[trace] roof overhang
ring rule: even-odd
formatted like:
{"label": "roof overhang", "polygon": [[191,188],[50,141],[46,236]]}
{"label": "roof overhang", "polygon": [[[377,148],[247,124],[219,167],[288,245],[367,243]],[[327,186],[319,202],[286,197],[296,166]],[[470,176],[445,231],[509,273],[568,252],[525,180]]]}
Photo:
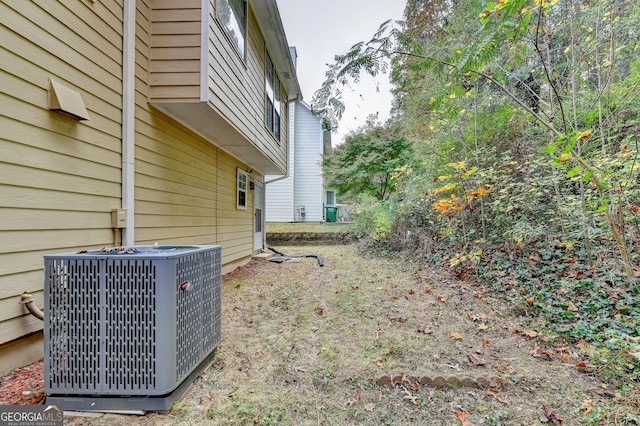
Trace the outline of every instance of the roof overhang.
{"label": "roof overhang", "polygon": [[293,61],[278,8],[276,0],[248,0],[257,20],[266,42],[268,49],[276,68],[279,72],[281,82],[285,87],[289,101],[302,100],[302,95],[296,73],[295,65]]}
{"label": "roof overhang", "polygon": [[278,162],[271,158],[246,139],[238,129],[218,114],[207,103],[159,103],[152,105],[167,115],[182,123],[196,133],[228,153],[246,163],[252,168],[263,174],[283,174],[285,170],[278,166]]}

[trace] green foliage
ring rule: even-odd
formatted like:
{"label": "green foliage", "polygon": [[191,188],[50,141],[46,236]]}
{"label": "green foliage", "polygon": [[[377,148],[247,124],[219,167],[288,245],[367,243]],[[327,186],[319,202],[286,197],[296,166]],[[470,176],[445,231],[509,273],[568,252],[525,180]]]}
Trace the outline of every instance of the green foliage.
{"label": "green foliage", "polygon": [[493,252],[482,266],[477,268],[477,276],[493,286],[494,290],[512,300],[521,315],[537,316],[544,320],[544,330],[550,333],[562,335],[572,342],[590,342],[597,346],[589,363],[596,365],[601,376],[609,380],[637,380],[640,376],[640,360],[629,355],[638,351],[640,347],[636,341],[640,322],[640,292],[636,289],[624,287],[622,277],[614,274],[604,265],[593,270],[585,261],[585,248],[572,242],[547,239],[527,245],[515,245],[509,251],[505,249]]}
{"label": "green foliage", "polygon": [[311,104],[313,110],[320,115],[333,128],[337,128],[339,122],[345,109],[342,99],[340,87],[348,86],[351,81],[358,82],[363,72],[373,76],[387,72],[388,68],[388,58],[396,39],[400,33],[395,22],[388,20],[382,24],[369,42],[361,42],[354,44],[346,54],[335,56],[334,62],[325,73],[325,80],[319,90],[314,93]]}
{"label": "green foliage", "polygon": [[[414,161],[404,160],[411,166],[395,174],[394,189],[385,206],[367,202],[359,207],[361,232],[368,232],[375,245],[415,255],[420,260],[451,267],[462,276],[491,283],[496,293],[511,300],[520,314],[539,317],[547,330],[574,342],[584,340],[597,346],[591,361],[605,379],[638,379],[640,364],[628,353],[639,351],[628,337],[637,338],[640,327],[640,285],[633,266],[640,264],[640,94],[640,3],[630,0],[575,1],[551,0],[523,0],[495,1],[465,0],[457,2],[407,2],[407,26],[401,30],[386,23],[370,42],[357,45],[331,69],[346,85],[348,78],[358,78],[358,72],[378,72],[385,69],[381,62],[390,61],[399,122],[414,142]],[[349,193],[355,198],[366,192],[364,184]],[[342,165],[347,171],[359,156]]]}
{"label": "green foliage", "polygon": [[404,133],[399,126],[391,124],[384,126],[377,123],[371,117],[365,127],[347,136],[344,144],[340,145],[328,156],[323,160],[323,171],[328,181],[329,186],[335,188],[338,195],[345,198],[355,198],[363,194],[370,195],[381,201],[388,199],[390,195],[396,191],[394,176],[401,168],[406,166],[413,156],[411,141],[405,137]]}
{"label": "green foliage", "polygon": [[386,243],[395,219],[397,208],[396,202],[392,199],[382,201],[369,197],[365,196],[360,198],[354,209],[351,211],[351,215],[356,224],[356,232],[361,238],[369,236],[374,244]]}

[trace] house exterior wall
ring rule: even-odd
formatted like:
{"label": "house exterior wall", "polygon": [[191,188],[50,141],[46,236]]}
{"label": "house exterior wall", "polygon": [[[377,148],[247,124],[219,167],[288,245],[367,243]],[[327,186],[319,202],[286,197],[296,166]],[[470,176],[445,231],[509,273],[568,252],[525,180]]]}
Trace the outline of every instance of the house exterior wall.
{"label": "house exterior wall", "polygon": [[[45,253],[114,245],[114,235],[110,225],[110,210],[121,205],[121,97],[117,90],[121,86],[122,66],[122,2],[98,2],[90,8],[86,2],[70,1],[42,2],[13,0],[0,2],[0,126],[0,279],[0,345],[42,329],[42,322],[27,313],[24,305],[19,304],[22,292],[31,292],[38,307],[43,305],[43,257]],[[48,110],[49,78],[80,92],[90,115],[90,121],[80,123]],[[14,366],[0,351],[0,370]]]}
{"label": "house exterior wall", "polygon": [[164,100],[188,102],[199,102],[200,98],[201,66],[201,45],[202,35],[201,14],[202,0],[150,0],[150,33],[154,36],[150,40],[150,53],[151,57],[150,74],[152,89],[149,95],[150,100]]}
{"label": "house exterior wall", "polygon": [[[281,115],[280,132],[283,138],[277,142],[265,127],[266,118],[265,101],[265,70],[266,56],[265,41],[261,34],[256,18],[251,7],[249,9],[248,24],[249,28],[246,57],[244,61],[234,52],[222,29],[215,21],[214,1],[211,0],[209,20],[210,37],[208,50],[209,56],[208,81],[208,104],[228,121],[236,124],[240,133],[250,140],[256,148],[273,162],[276,168],[286,171],[287,151],[287,123],[286,102],[283,102],[284,110]],[[286,93],[279,87],[281,99],[287,99]],[[224,143],[225,147],[233,153],[234,147]],[[257,165],[256,170],[263,171]]]}
{"label": "house exterior wall", "polygon": [[295,184],[295,206],[305,206],[304,222],[319,222],[323,220],[323,177],[321,164],[323,148],[323,135],[321,118],[313,114],[309,106],[303,102],[296,102],[296,114],[295,133],[298,140],[295,152],[295,168],[298,172],[294,180]]}
{"label": "house exterior wall", "polygon": [[[122,206],[123,118],[123,40],[124,0],[97,2],[86,0],[39,1],[3,0],[0,5],[0,122],[3,130],[0,135],[0,321],[0,374],[42,357],[41,334],[42,322],[29,314],[20,302],[22,292],[30,292],[38,306],[43,307],[43,254],[118,245],[119,234],[111,230],[111,210]],[[150,87],[162,77],[151,73],[154,52],[151,46],[159,41],[151,35],[153,23],[167,18],[153,9],[154,4],[176,4],[165,0],[137,0],[135,68],[135,169],[134,178],[135,244],[218,244],[222,246],[223,273],[248,260],[253,252],[253,193],[249,191],[246,211],[236,208],[236,178],[238,169],[248,170],[252,167],[223,148],[224,141],[211,140],[150,104]],[[51,78],[78,92],[84,101],[91,120],[79,122],[48,110],[49,78]],[[250,34],[254,80],[249,102],[256,115],[264,112],[264,71],[257,72],[264,55],[264,41],[259,34]],[[260,31],[254,21],[249,31]],[[257,94],[258,82],[262,82],[262,94]],[[161,43],[172,44],[166,36]],[[197,2],[185,0],[186,6]],[[186,12],[184,19],[194,16]]]}
{"label": "house exterior wall", "polygon": [[265,101],[265,68],[267,51],[273,57],[272,51],[261,31],[254,9],[267,2],[263,0],[249,1],[246,52],[243,57],[226,35],[226,31],[216,18],[217,1],[211,0],[189,0],[178,2],[167,0],[151,0],[151,86],[149,96],[150,103],[189,127],[262,174],[277,172],[285,173],[287,165],[287,94],[282,84],[278,88],[282,104],[279,141],[265,126],[266,118]]}
{"label": "house exterior wall", "polygon": [[[290,132],[293,136],[293,142],[290,146],[289,161],[293,163],[288,177],[268,184],[266,195],[267,211],[266,218],[267,222],[321,222],[324,217],[324,197],[322,169],[321,165],[323,149],[323,135],[321,119],[312,112],[310,108],[305,102],[300,101],[295,103],[295,107],[291,107],[295,112],[289,120],[293,121]],[[277,176],[266,176],[267,182],[271,179],[277,179]],[[299,213],[304,207],[304,217]]]}
{"label": "house exterior wall", "polygon": [[[288,157],[289,169],[289,176],[285,178],[281,176],[271,175],[265,176],[266,186],[265,194],[266,206],[266,222],[295,222],[298,218],[294,202],[294,177],[296,173],[295,166],[295,158],[294,154],[297,141],[295,132],[296,112],[295,105],[289,109],[289,152]],[[269,183],[270,180],[274,180],[273,182]]]}

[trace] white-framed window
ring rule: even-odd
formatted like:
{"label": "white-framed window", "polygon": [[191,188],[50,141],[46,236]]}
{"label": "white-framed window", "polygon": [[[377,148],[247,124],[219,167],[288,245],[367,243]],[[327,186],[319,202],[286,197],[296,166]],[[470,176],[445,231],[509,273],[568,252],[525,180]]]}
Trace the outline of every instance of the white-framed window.
{"label": "white-framed window", "polygon": [[336,204],[335,191],[331,190],[327,190],[326,193],[326,205],[333,206],[337,205]]}
{"label": "white-framed window", "polygon": [[248,175],[244,170],[237,169],[237,209],[246,210],[247,208],[248,193],[249,183]]}
{"label": "white-framed window", "polygon": [[217,18],[225,29],[229,37],[237,49],[241,57],[244,59],[246,58],[247,24],[247,0],[217,0]]}
{"label": "white-framed window", "polygon": [[280,141],[281,137],[281,110],[282,106],[280,90],[280,81],[268,52],[267,51],[266,56],[265,85],[266,95],[265,115],[266,119],[266,126],[270,131],[276,140]]}

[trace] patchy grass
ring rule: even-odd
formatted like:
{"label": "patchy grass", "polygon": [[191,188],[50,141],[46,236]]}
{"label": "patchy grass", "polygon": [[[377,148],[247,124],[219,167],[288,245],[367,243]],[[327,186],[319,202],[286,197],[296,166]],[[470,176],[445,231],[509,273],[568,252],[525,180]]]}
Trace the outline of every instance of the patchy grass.
{"label": "patchy grass", "polygon": [[[415,424],[438,425],[519,425],[560,424],[640,424],[637,383],[621,389],[600,381],[590,368],[576,368],[579,363],[591,364],[583,347],[569,346],[552,335],[535,332],[535,323],[521,323],[508,303],[489,297],[489,288],[460,281],[455,276],[397,261],[359,255],[355,245],[331,245],[281,248],[290,254],[317,253],[323,257],[324,268],[311,257],[283,264],[255,261],[223,277],[223,340],[212,367],[199,378],[189,394],[169,414],[151,413],[141,417],[108,415],[97,418],[71,417],[64,424],[307,425],[398,425]],[[464,377],[476,382],[486,378],[487,387],[443,387],[421,384],[419,378]],[[406,373],[390,383],[379,379],[388,373]]]}

